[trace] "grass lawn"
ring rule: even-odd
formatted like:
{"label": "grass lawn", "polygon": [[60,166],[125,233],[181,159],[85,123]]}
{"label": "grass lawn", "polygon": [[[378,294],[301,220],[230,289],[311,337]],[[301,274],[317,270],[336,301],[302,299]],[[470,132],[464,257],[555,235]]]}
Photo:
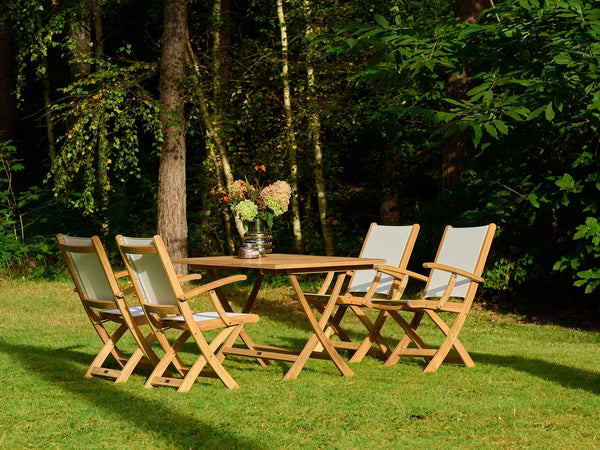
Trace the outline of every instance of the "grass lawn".
{"label": "grass lawn", "polygon": [[[548,325],[537,325],[475,307],[460,337],[476,363],[473,369],[444,364],[435,374],[421,374],[425,362],[418,359],[401,359],[397,366],[387,367],[372,357],[351,366],[356,376],[343,378],[330,362],[311,360],[295,381],[281,380],[290,364],[276,362],[264,369],[248,358],[230,357],[223,363],[242,388],[230,392],[217,379],[201,379],[184,395],[170,388],[143,389],[144,373],[134,374],[127,383],[116,385],[102,378],[84,379],[83,374],[101,345],[83,312],[70,281],[48,282],[0,280],[0,391],[3,407],[0,413],[0,448],[162,448],[166,449],[229,448],[257,449],[268,448],[564,448],[600,448],[600,333]],[[307,327],[295,304],[288,300],[291,289],[274,284],[262,291],[256,306],[262,322],[246,327],[257,342],[299,346],[307,335]],[[390,322],[383,335],[399,334],[399,329]],[[233,295],[242,296],[244,291],[232,291]]]}

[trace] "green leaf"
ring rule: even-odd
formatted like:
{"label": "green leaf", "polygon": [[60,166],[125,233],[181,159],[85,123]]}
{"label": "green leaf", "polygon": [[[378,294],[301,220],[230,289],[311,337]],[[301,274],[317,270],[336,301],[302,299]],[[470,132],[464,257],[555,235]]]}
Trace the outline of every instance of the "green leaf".
{"label": "green leaf", "polygon": [[545,106],[541,106],[533,111],[527,116],[526,120],[528,121],[533,119],[540,115],[547,107]]}
{"label": "green leaf", "polygon": [[463,102],[461,102],[455,99],[449,98],[444,98],[443,100],[448,103],[458,106],[462,107],[463,106],[464,106]]}
{"label": "green leaf", "polygon": [[488,134],[497,139],[498,137],[497,131],[495,127],[489,123],[488,122],[484,122],[483,125]]}
{"label": "green leaf", "polygon": [[473,143],[475,147],[478,147],[482,137],[482,129],[480,125],[478,124],[474,124],[470,127],[473,129]]}
{"label": "green leaf", "polygon": [[495,128],[496,126],[497,130],[506,135],[506,133],[507,135],[509,130],[507,126],[504,121],[499,120],[495,120],[493,121]]}
{"label": "green leaf", "polygon": [[513,111],[507,110],[506,112],[505,110],[505,115],[511,118],[516,121],[523,121],[523,119],[520,115]]}
{"label": "green leaf", "polygon": [[485,82],[469,90],[467,93],[468,96],[473,96],[481,92],[488,90],[491,85],[491,82]]}
{"label": "green leaf", "polygon": [[379,25],[384,28],[387,28],[389,25],[389,23],[387,19],[386,19],[382,16],[378,14],[375,14],[374,17],[375,22]]}
{"label": "green leaf", "polygon": [[573,61],[571,57],[567,53],[563,53],[554,56],[553,61],[554,62],[560,65],[569,65],[574,62]]}
{"label": "green leaf", "polygon": [[573,178],[570,174],[564,174],[562,177],[556,180],[555,184],[563,190],[572,191],[575,185],[575,182]]}
{"label": "green leaf", "polygon": [[555,115],[555,113],[553,107],[552,102],[551,102],[546,106],[545,111],[545,116],[548,121],[552,121],[554,119]]}
{"label": "green leaf", "polygon": [[539,204],[537,195],[533,192],[528,195],[528,198],[530,202],[535,208],[539,208],[540,204]]}

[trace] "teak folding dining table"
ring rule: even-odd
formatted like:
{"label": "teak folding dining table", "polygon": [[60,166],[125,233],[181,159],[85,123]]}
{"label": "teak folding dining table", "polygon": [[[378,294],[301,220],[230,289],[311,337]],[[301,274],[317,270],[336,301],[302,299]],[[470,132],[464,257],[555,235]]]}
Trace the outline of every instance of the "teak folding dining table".
{"label": "teak folding dining table", "polygon": [[[384,259],[271,253],[257,259],[245,259],[234,256],[175,258],[171,261],[175,264],[185,264],[196,270],[206,270],[211,279],[216,279],[215,269],[254,269],[259,271],[253,288],[241,312],[249,313],[252,309],[265,274],[287,274],[302,309],[313,331],[303,349],[295,349],[255,344],[245,329],[240,335],[248,348],[232,347],[225,349],[224,353],[255,357],[262,364],[266,364],[266,360],[272,359],[293,362],[292,366],[285,375],[284,379],[295,379],[310,357],[331,360],[343,376],[352,376],[353,372],[338,353],[325,330],[328,320],[332,313],[343,285],[344,279],[347,271],[372,269],[376,264],[386,264]],[[327,273],[339,273],[331,295],[318,321],[307,301],[297,278],[297,274],[317,273]],[[221,292],[217,292],[225,308],[232,309]],[[316,351],[320,343],[324,351]]]}

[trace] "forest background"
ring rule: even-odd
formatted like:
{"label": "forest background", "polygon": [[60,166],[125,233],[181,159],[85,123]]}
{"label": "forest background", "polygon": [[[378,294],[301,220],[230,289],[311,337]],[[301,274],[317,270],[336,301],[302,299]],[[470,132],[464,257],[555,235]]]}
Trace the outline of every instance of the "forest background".
{"label": "forest background", "polygon": [[600,281],[600,163],[598,158],[600,107],[600,2],[573,0],[270,0],[3,0],[0,4],[0,267],[4,276],[51,277],[60,265],[54,238],[56,232],[78,235],[100,234],[110,250],[114,235],[163,235],[173,256],[234,253],[243,232],[217,195],[235,179],[253,180],[262,164],[261,183],[284,179],[294,188],[290,211],[276,221],[273,229],[277,252],[357,255],[369,223],[422,225],[412,262],[417,265],[433,258],[444,225],[466,226],[497,222],[498,229],[486,270],[483,294],[520,306],[528,299],[541,304],[591,305],[598,312],[597,292]]}

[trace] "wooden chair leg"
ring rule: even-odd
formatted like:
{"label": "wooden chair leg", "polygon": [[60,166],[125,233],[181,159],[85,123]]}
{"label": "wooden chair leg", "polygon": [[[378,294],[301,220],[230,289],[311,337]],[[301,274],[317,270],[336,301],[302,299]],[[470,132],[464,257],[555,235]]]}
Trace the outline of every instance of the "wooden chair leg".
{"label": "wooden chair leg", "polygon": [[[116,346],[116,345],[119,340],[128,329],[126,325],[122,324],[110,337],[103,327],[99,326],[100,330],[97,330],[104,343],[104,345],[92,362],[84,375],[85,378],[89,378],[95,375],[98,376],[104,375],[99,371],[110,354],[113,354],[117,363],[122,367],[126,364],[127,358]],[[108,371],[105,373],[114,373],[114,370]]]}
{"label": "wooden chair leg", "polygon": [[[237,330],[233,327],[226,338],[220,346],[220,348],[216,354],[220,363],[222,363],[226,356],[223,350],[228,347],[232,347],[237,338],[241,335],[242,328],[244,327],[240,325]],[[213,343],[215,342],[216,338],[211,342],[211,349],[216,352],[216,348],[213,348]],[[250,350],[253,350],[253,347],[249,347]]]}
{"label": "wooden chair leg", "polygon": [[[177,354],[181,348],[189,338],[191,334],[189,331],[184,331],[176,341],[171,346],[163,332],[160,331],[155,334],[165,353],[150,375],[145,384],[144,388],[150,388],[155,385],[164,384],[162,379],[171,363],[175,364],[178,358]],[[185,366],[177,368],[181,370],[184,376],[189,372],[189,368]],[[174,379],[171,377],[167,377],[165,378]]]}
{"label": "wooden chair leg", "polygon": [[[337,310],[333,316],[328,321],[328,325],[343,342],[353,342],[341,325],[341,322],[348,310],[352,311],[370,333],[374,325],[370,318],[364,312],[361,308],[354,305],[339,305]],[[371,334],[370,339],[374,339],[367,348],[366,338],[352,355],[349,362],[360,362],[376,342],[382,355],[386,356],[390,354],[391,350],[385,340],[379,332]],[[326,306],[320,304],[314,306],[322,315]]]}
{"label": "wooden chair leg", "polygon": [[115,383],[121,383],[127,381],[142,358],[143,358],[144,354],[139,347],[130,357],[126,364],[122,369],[120,375],[115,379]]}
{"label": "wooden chair leg", "polygon": [[[374,342],[378,342],[381,350],[385,356],[391,354],[391,351],[387,345],[380,332],[388,316],[387,311],[380,311],[380,312],[375,321],[370,326],[367,326],[369,333],[349,360],[351,362],[360,362],[366,355],[373,346]],[[379,340],[381,337],[381,343]]]}
{"label": "wooden chair leg", "polygon": [[423,317],[423,312],[415,312],[410,324],[396,311],[390,311],[390,314],[401,327],[405,333],[384,364],[388,366],[396,364],[402,354],[408,347],[411,341],[420,349],[427,349],[426,345],[420,337],[415,331],[418,327]]}
{"label": "wooden chair leg", "polygon": [[[351,309],[358,318],[369,332],[369,334],[374,340],[374,341],[379,347],[381,354],[386,355],[390,354],[391,350],[388,345],[386,341],[376,328],[375,332],[371,335],[371,330],[376,326],[371,320],[365,313],[363,309],[353,305]],[[349,361],[354,362],[352,359]]]}
{"label": "wooden chair leg", "polygon": [[[351,340],[345,331],[341,326],[341,322],[346,313],[348,309],[348,305],[340,305],[334,315],[331,316],[328,322],[335,332],[336,335],[343,341],[350,342]],[[319,311],[322,314],[324,311],[324,306],[323,304]]]}
{"label": "wooden chair leg", "polygon": [[431,373],[435,372],[447,357],[453,346],[458,353],[460,358],[466,367],[474,367],[474,362],[462,344],[457,338],[467,317],[466,313],[459,313],[451,329],[434,311],[427,311],[428,314],[441,331],[445,334],[446,338],[434,356],[426,367],[423,373]]}
{"label": "wooden chair leg", "polygon": [[[221,331],[210,346],[201,333],[194,333],[193,336],[201,352],[201,356],[192,368],[186,377],[185,381],[178,390],[184,392],[189,389],[195,380],[203,366],[207,363],[227,388],[232,389],[239,388],[239,386],[223,366],[211,347],[214,343],[215,348],[234,333],[236,339],[241,330],[241,326],[227,328]],[[183,388],[188,385],[187,389]]]}

